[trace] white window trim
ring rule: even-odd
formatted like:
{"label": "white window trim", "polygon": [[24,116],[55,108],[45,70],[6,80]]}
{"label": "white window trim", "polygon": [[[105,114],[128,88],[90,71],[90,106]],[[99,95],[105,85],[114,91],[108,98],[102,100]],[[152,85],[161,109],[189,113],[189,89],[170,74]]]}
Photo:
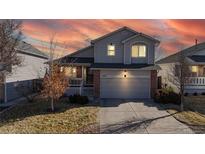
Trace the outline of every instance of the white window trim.
{"label": "white window trim", "polygon": [[[115,44],[110,45],[112,44],[108,44],[107,47],[107,56],[111,56],[115,56],[115,48]],[[109,50],[109,46],[114,46],[114,50]],[[109,52],[109,51],[113,51],[114,53],[113,55],[110,55]]]}
{"label": "white window trim", "polygon": [[[146,58],[147,56],[147,45],[142,43],[138,43],[140,44],[132,44],[131,49],[131,58]],[[139,52],[138,50],[138,55],[137,56],[133,56],[133,55],[132,51],[133,53],[132,48],[134,46],[145,46],[145,56],[140,56]]]}

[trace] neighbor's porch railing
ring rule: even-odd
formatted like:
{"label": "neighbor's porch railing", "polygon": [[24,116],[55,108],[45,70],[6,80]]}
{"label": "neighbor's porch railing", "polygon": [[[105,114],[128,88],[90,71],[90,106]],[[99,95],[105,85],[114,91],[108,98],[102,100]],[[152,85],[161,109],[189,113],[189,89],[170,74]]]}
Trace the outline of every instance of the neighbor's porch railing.
{"label": "neighbor's porch railing", "polygon": [[199,86],[205,86],[205,77],[188,77],[186,80],[186,85],[190,85]]}

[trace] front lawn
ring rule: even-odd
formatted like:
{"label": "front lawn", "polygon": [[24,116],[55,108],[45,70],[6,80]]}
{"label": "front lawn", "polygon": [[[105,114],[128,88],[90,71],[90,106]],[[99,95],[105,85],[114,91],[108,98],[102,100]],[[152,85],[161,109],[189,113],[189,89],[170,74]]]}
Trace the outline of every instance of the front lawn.
{"label": "front lawn", "polygon": [[32,103],[20,104],[5,111],[0,115],[0,133],[98,133],[98,127],[99,127],[97,118],[98,110],[98,106],[85,105],[87,106],[75,105],[64,102],[56,103],[55,106],[57,110],[54,114],[47,110],[50,106],[50,104],[41,99],[40,99]]}
{"label": "front lawn", "polygon": [[177,112],[176,110],[170,109],[167,111],[174,116],[177,120],[187,125],[196,133],[205,133],[205,116],[196,112],[190,111]]}

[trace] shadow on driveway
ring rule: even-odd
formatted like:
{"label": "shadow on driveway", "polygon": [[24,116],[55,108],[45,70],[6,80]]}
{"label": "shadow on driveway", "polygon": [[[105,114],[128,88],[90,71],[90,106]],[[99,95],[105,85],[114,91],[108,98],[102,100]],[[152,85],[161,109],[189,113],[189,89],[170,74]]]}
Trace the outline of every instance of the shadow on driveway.
{"label": "shadow on driveway", "polygon": [[172,116],[178,113],[173,113],[175,114],[171,114],[155,118],[143,120],[141,121],[136,121],[136,120],[121,122],[122,123],[111,124],[103,127],[103,131],[102,129],[101,133],[109,134],[116,133],[126,133],[131,132],[129,133],[135,132],[139,132],[139,133],[141,132],[148,133],[148,131],[146,129],[153,121]]}

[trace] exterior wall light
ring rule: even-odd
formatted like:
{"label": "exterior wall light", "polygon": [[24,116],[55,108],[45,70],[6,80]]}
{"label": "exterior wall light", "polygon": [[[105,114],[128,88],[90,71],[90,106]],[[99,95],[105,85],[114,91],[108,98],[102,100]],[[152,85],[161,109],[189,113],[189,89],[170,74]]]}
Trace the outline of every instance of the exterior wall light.
{"label": "exterior wall light", "polygon": [[76,73],[76,68],[74,68],[72,69],[73,73]]}
{"label": "exterior wall light", "polygon": [[126,72],[128,71],[124,70],[124,78],[126,78],[127,77]]}
{"label": "exterior wall light", "polygon": [[63,72],[63,67],[60,67],[60,72]]}

